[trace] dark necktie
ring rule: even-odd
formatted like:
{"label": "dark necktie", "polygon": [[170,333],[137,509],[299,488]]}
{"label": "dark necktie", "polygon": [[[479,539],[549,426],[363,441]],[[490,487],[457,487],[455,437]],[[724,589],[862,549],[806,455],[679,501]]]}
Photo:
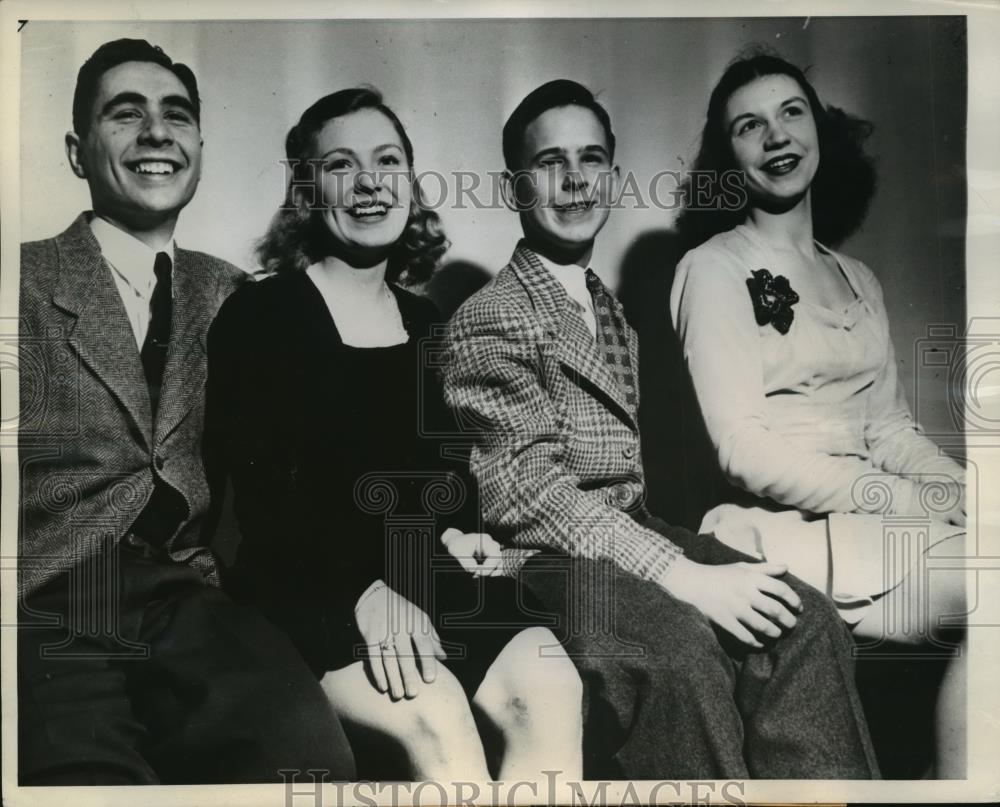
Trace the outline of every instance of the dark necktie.
{"label": "dark necktie", "polygon": [[141,350],[141,357],[145,376],[149,392],[152,412],[155,419],[159,401],[170,336],[170,328],[172,308],[171,275],[171,259],[167,253],[157,252],[154,264],[155,284],[151,299],[149,328]]}
{"label": "dark necktie", "polygon": [[610,366],[613,373],[620,386],[627,404],[634,410],[637,404],[636,381],[630,357],[625,326],[618,316],[610,295],[599,278],[593,270],[586,269],[586,284],[593,300],[597,325],[596,345]]}
{"label": "dark necktie", "polygon": [[[158,252],[153,266],[156,280],[150,303],[150,319],[149,326],[141,351],[141,358],[150,396],[151,410],[155,421],[162,385],[171,331],[172,298],[171,285],[171,259],[165,252]],[[189,512],[185,497],[161,478],[160,471],[164,466],[157,461],[152,495],[143,510],[130,528],[130,532],[154,549],[165,544]]]}

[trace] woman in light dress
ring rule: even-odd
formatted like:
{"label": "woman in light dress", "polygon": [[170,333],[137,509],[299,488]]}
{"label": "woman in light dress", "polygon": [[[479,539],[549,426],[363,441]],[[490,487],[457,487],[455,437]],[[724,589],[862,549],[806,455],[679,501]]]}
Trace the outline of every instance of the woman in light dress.
{"label": "woman in light dress", "polygon": [[[696,169],[714,170],[723,210],[685,210],[680,228],[696,246],[678,264],[670,300],[671,314],[718,463],[735,490],[732,500],[707,512],[700,529],[739,549],[788,565],[791,572],[832,596],[861,645],[884,638],[910,644],[956,648],[938,697],[936,775],[945,778],[965,776],[965,648],[960,626],[966,610],[966,572],[941,559],[966,557],[965,470],[922,434],[914,422],[900,382],[880,283],[865,263],[832,250],[862,223],[875,183],[874,170],[862,147],[871,125],[823,104],[801,70],[772,54],[760,53],[733,61],[712,93]],[[732,193],[732,169],[745,176],[745,197]]]}

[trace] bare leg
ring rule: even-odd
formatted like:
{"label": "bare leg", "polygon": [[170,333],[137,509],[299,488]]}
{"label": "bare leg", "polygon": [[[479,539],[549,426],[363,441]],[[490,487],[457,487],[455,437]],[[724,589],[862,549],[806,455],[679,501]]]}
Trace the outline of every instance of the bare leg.
{"label": "bare leg", "polygon": [[539,626],[522,631],[509,642],[490,667],[475,695],[474,702],[501,731],[505,749],[499,775],[500,780],[546,782],[542,770],[557,771],[562,780],[578,780],[582,778],[582,684],[576,669],[550,631]]}
{"label": "bare leg", "polygon": [[415,698],[396,701],[375,689],[364,670],[363,662],[357,662],[347,667],[326,673],[320,683],[330,702],[349,732],[353,726],[387,735],[402,746],[408,758],[414,780],[462,781],[486,781],[490,779],[483,748],[468,701],[461,686],[450,671],[438,664],[436,680],[431,684],[422,684]]}
{"label": "bare leg", "polygon": [[953,638],[948,642],[948,631],[941,629],[941,618],[960,616],[967,612],[967,593],[971,573],[960,569],[935,569],[935,558],[948,557],[962,558],[966,556],[965,535],[944,540],[932,548],[926,571],[919,568],[906,577],[897,587],[880,599],[856,627],[854,634],[860,640],[884,639],[918,647],[926,645],[929,653],[936,651],[932,644],[957,644],[957,655],[949,661],[937,699],[935,726],[936,743],[935,778],[965,778],[967,720],[966,697],[966,640]]}
{"label": "bare leg", "polygon": [[967,666],[967,642],[963,640],[961,647],[961,655],[950,662],[944,676],[938,698],[936,709],[936,779],[963,779],[967,777],[967,703],[966,698]]}

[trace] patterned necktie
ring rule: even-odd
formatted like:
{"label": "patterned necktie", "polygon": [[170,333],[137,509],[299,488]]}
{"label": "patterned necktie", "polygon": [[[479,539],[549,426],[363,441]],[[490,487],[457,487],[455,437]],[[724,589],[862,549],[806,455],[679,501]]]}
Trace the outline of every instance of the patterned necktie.
{"label": "patterned necktie", "polygon": [[597,324],[596,344],[608,363],[624,394],[626,403],[634,410],[637,405],[636,382],[631,362],[624,323],[620,321],[612,300],[600,279],[592,269],[586,269],[586,284],[593,300]]}
{"label": "patterned necktie", "polygon": [[157,252],[154,264],[155,284],[151,299],[149,327],[141,351],[141,357],[145,376],[149,392],[152,412],[155,417],[159,401],[170,336],[170,328],[172,308],[171,273],[171,259],[167,253]]}

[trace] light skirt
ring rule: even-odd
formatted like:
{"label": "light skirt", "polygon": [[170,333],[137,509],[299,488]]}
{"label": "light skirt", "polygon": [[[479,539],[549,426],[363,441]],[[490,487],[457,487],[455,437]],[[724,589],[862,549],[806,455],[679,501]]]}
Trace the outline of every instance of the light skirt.
{"label": "light skirt", "polygon": [[947,538],[965,534],[965,529],[935,519],[861,514],[835,514],[820,516],[793,509],[772,511],[764,508],[725,504],[712,509],[704,516],[699,533],[710,533],[727,545],[770,562],[786,564],[790,572],[831,597],[845,621],[853,626],[862,620],[877,599],[895,588],[910,574],[921,567],[933,547]]}

